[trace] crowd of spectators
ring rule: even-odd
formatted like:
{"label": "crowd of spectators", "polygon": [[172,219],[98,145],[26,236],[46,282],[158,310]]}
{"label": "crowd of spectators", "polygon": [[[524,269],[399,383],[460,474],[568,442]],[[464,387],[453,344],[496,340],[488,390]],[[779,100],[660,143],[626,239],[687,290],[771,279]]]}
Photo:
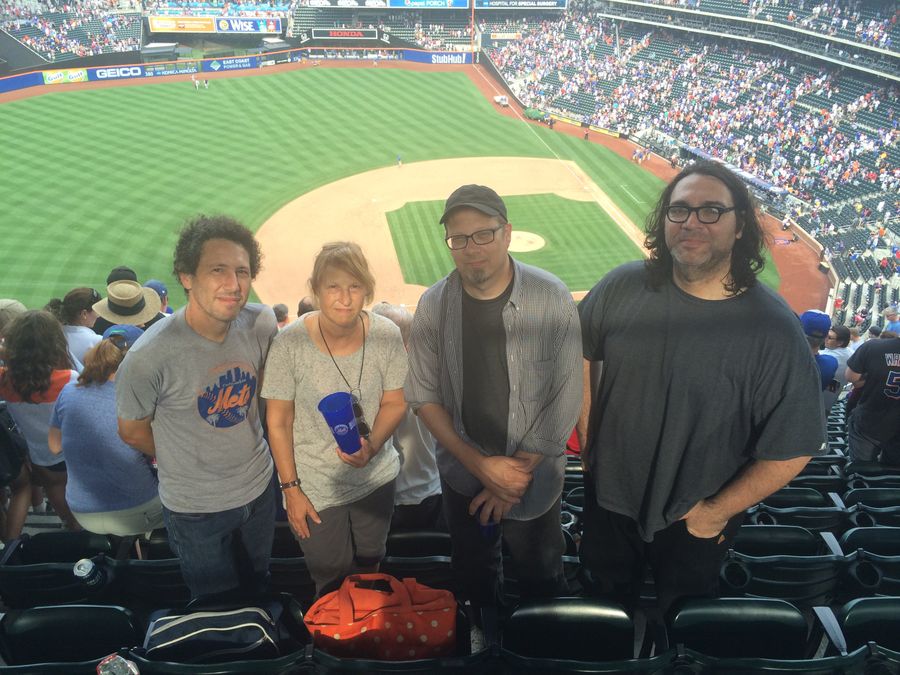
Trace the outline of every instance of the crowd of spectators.
{"label": "crowd of spectators", "polygon": [[286,17],[290,12],[292,3],[288,1],[267,0],[204,0],[146,0],[143,7],[148,14],[158,14],[197,16],[223,16],[257,18],[271,18]]}
{"label": "crowd of spectators", "polygon": [[888,50],[893,48],[893,39],[900,16],[900,7],[896,3],[882,2],[864,2],[860,0],[831,0],[823,3],[812,0],[743,0],[739,3],[705,2],[701,0],[643,0],[644,3],[712,13],[722,13],[791,26]]}
{"label": "crowd of spectators", "polygon": [[139,50],[141,45],[141,15],[136,11],[122,10],[117,0],[86,0],[78,2],[55,2],[51,0],[41,0],[37,2],[24,2],[20,0],[4,0],[0,5],[0,28],[12,33],[24,44],[46,58],[53,60],[61,56],[84,57],[106,53]]}

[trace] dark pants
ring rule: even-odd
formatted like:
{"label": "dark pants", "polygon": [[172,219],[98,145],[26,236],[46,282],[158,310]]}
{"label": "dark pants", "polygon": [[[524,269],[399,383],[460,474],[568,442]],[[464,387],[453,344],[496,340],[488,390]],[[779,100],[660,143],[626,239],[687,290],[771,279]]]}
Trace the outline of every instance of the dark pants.
{"label": "dark pants", "polygon": [[412,505],[395,505],[390,526],[390,532],[404,532],[425,530],[447,532],[447,525],[443,514],[442,497],[439,493],[425,498],[421,503]]}
{"label": "dark pants", "polygon": [[562,532],[560,515],[561,499],[557,499],[547,512],[532,520],[522,521],[507,519],[490,528],[482,528],[476,517],[468,515],[468,509],[472,498],[456,493],[442,480],[444,513],[451,537],[452,565],[459,593],[476,607],[502,604],[502,541],[506,544],[518,578],[521,597],[552,597],[567,592],[562,562],[565,543]]}
{"label": "dark pants", "polygon": [[591,574],[594,586],[592,593],[614,600],[631,612],[637,607],[647,564],[653,573],[659,609],[664,615],[676,601],[685,597],[718,597],[719,572],[724,558],[745,516],[743,512],[733,517],[720,535],[707,539],[696,538],[688,532],[684,521],[679,521],[654,534],[653,542],[645,542],[638,534],[636,522],[631,518],[608,510],[597,505],[590,476],[585,474],[586,493],[580,554],[582,564]]}
{"label": "dark pants", "polygon": [[267,486],[260,496],[243,506],[212,513],[180,513],[164,508],[163,513],[171,546],[180,559],[182,574],[193,598],[236,590],[243,592],[258,593],[266,590],[269,574],[268,570],[274,535],[275,500],[271,486]]}

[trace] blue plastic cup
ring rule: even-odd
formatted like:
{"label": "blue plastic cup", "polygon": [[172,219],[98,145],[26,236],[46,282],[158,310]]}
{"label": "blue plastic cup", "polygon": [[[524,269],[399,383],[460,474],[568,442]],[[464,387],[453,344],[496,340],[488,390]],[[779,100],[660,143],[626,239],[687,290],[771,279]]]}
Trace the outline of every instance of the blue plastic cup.
{"label": "blue plastic cup", "polygon": [[361,448],[360,436],[355,417],[353,413],[351,394],[344,392],[336,392],[325,397],[319,402],[318,407],[330,429],[340,449],[347,454],[353,454]]}

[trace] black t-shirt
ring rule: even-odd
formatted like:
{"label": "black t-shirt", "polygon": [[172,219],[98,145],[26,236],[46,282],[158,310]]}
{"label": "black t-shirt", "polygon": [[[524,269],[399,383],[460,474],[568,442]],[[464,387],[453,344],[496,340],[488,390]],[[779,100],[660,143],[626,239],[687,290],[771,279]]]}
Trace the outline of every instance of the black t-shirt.
{"label": "black t-shirt", "polygon": [[855,351],[848,361],[847,366],[855,372],[862,374],[866,379],[855,414],[861,431],[868,436],[875,438],[884,443],[900,434],[900,338],[868,340]]}
{"label": "black t-shirt", "polygon": [[479,300],[471,297],[463,289],[462,298],[463,384],[462,409],[462,418],[467,435],[491,455],[506,455],[506,449],[510,391],[506,349],[506,335],[502,313],[511,296],[512,281],[501,295],[491,300]]}

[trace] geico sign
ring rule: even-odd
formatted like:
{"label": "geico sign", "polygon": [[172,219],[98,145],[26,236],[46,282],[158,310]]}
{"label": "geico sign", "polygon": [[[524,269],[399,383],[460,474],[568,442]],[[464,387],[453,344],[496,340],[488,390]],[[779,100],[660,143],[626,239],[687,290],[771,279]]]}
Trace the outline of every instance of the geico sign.
{"label": "geico sign", "polygon": [[125,78],[142,76],[142,69],[138,66],[132,66],[130,67],[116,67],[96,69],[96,75],[97,79]]}

